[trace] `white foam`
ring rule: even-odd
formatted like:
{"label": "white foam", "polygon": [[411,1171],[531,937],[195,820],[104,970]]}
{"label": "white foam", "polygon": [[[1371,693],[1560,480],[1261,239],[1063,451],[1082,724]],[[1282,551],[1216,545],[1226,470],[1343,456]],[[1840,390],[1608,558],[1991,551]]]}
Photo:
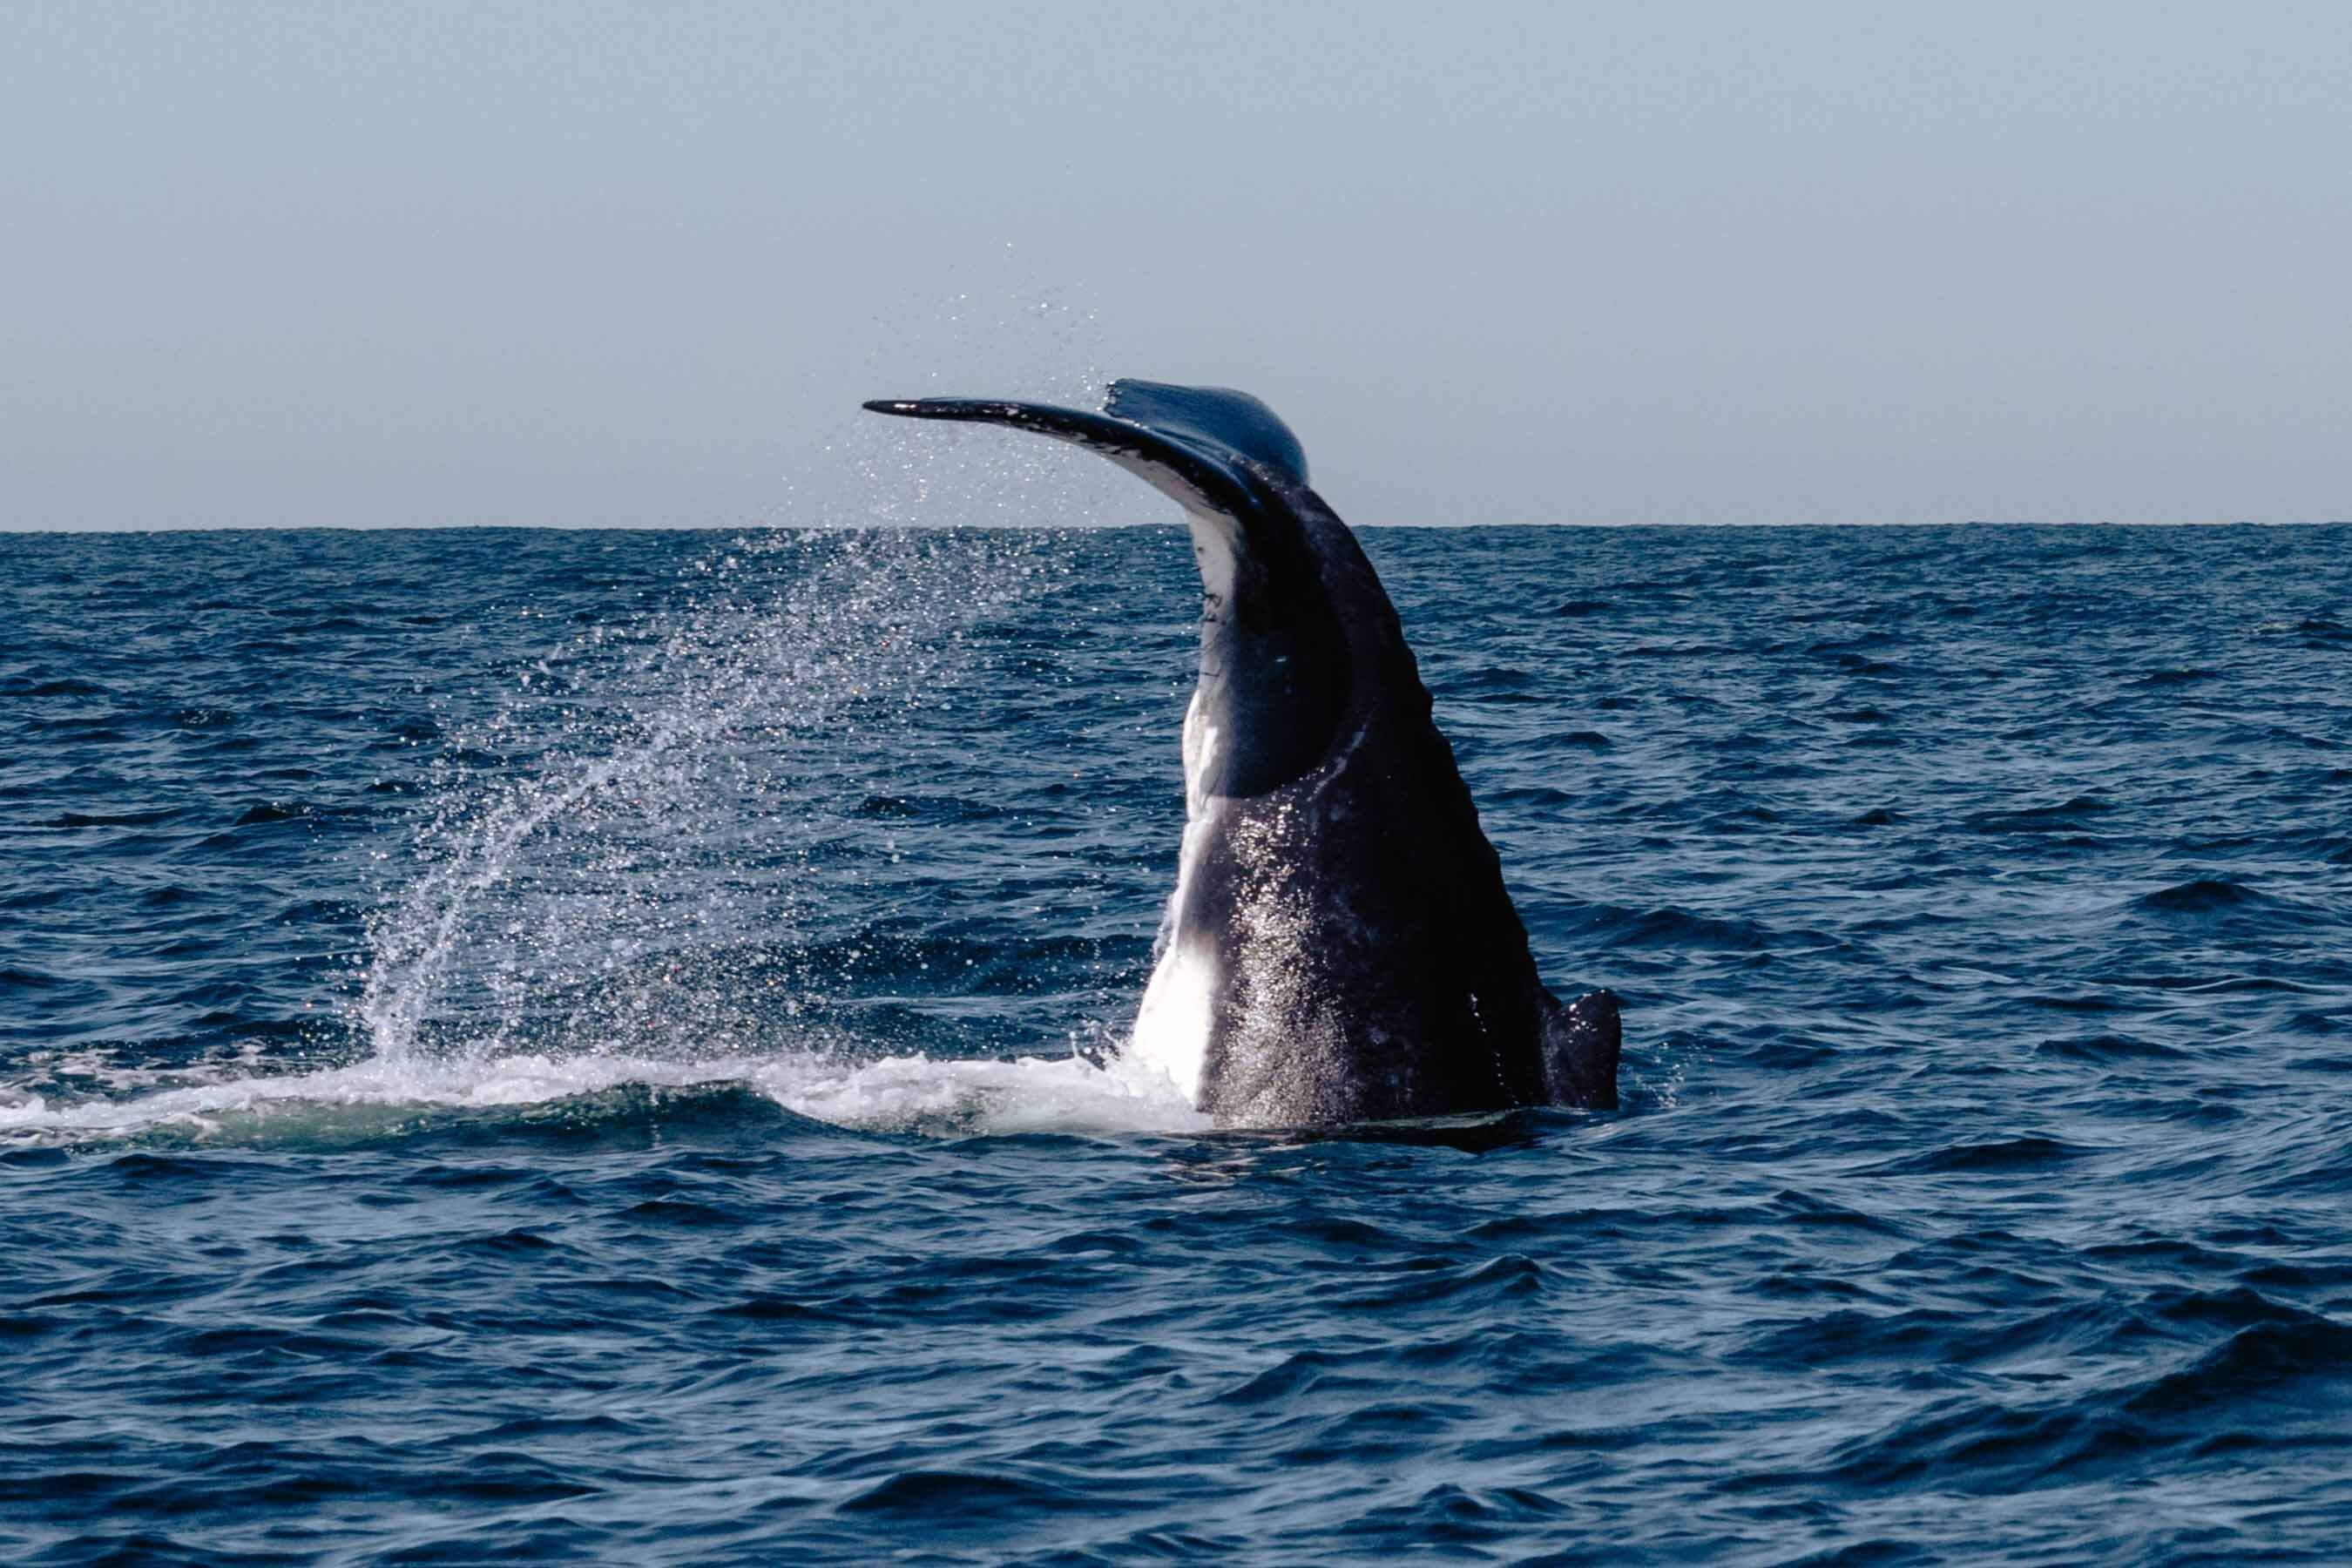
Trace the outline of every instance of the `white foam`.
{"label": "white foam", "polygon": [[1048,1131],[1129,1132],[1197,1131],[1209,1125],[1162,1076],[1113,1056],[1101,1067],[1081,1058],[962,1060],[901,1056],[856,1065],[822,1053],[682,1061],[610,1053],[562,1058],[528,1054],[442,1062],[383,1058],[308,1072],[186,1081],[125,1096],[58,1101],[17,1089],[0,1089],[0,1141],[42,1142],[124,1139],[176,1134],[202,1141],[261,1136],[272,1131],[361,1133],[421,1111],[504,1109],[553,1103],[633,1085],[672,1089],[740,1084],[798,1114],[851,1128],[963,1135]]}
{"label": "white foam", "polygon": [[828,1073],[764,1074],[754,1084],[782,1105],[814,1119],[845,1126],[967,1133],[1198,1131],[1213,1125],[1163,1073],[1121,1055],[1097,1065],[1079,1057],[1005,1060],[940,1060],[919,1057],[892,1058]]}

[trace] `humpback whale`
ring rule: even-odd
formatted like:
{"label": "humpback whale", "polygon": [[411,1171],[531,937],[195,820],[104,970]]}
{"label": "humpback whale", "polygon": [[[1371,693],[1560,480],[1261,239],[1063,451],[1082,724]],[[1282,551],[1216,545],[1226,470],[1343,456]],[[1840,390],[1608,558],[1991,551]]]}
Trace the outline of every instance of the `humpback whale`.
{"label": "humpback whale", "polygon": [[1617,997],[1601,989],[1563,1005],[1538,977],[1527,938],[1391,603],[1350,531],[1308,486],[1302,446],[1267,405],[1238,391],[1118,380],[1098,412],[1021,402],[950,398],[866,402],[866,410],[914,418],[997,424],[1060,439],[1101,454],[1181,503],[1186,514],[1203,593],[1199,676],[1181,733],[1187,812],[1178,875],[1127,1053],[1166,1070],[1194,1105],[1225,1125],[1297,1127],[1483,1112],[1533,1105],[1613,1109],[1621,1035]]}

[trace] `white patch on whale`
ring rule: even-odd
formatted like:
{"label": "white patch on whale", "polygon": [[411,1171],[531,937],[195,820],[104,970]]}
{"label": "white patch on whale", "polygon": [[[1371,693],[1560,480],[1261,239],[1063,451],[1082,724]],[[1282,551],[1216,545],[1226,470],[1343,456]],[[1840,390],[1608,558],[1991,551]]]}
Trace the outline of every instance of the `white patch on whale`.
{"label": "white patch on whale", "polygon": [[1164,1072],[1190,1104],[1198,1107],[1211,1028],[1217,973],[1213,955],[1198,947],[1180,941],[1171,942],[1161,954],[1145,991],[1125,1055],[1129,1061]]}
{"label": "white patch on whale", "polygon": [[1213,616],[1231,604],[1237,570],[1238,547],[1234,537],[1235,522],[1221,514],[1187,506],[1187,521],[1208,613]]}
{"label": "white patch on whale", "polygon": [[1163,916],[1153,973],[1148,984],[1124,1054],[1131,1060],[1166,1072],[1190,1103],[1198,1106],[1219,976],[1213,944],[1188,940],[1181,920],[1196,868],[1212,836],[1207,826],[1212,806],[1202,787],[1207,765],[1215,756],[1217,728],[1205,721],[1197,690],[1188,706],[1182,734],[1189,817],[1181,839],[1178,877]]}
{"label": "white patch on whale", "polygon": [[1163,1070],[1190,1103],[1197,1106],[1213,1024],[1213,1001],[1220,978],[1213,943],[1187,941],[1180,921],[1195,866],[1210,838],[1205,824],[1212,806],[1206,787],[1218,752],[1219,731],[1208,719],[1197,689],[1189,702],[1181,734],[1188,821],[1182,836],[1178,878],[1164,913],[1153,972],[1141,999],[1125,1054],[1132,1062]]}

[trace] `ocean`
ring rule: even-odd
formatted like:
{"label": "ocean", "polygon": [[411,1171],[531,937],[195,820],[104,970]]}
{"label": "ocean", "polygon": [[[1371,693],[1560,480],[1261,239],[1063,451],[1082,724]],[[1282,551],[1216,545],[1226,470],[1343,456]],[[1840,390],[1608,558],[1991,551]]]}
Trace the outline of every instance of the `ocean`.
{"label": "ocean", "polygon": [[1366,531],[1553,991],[1611,987],[1624,1000],[1623,1107],[1300,1132],[1220,1131],[1119,1058],[1175,868],[1198,592],[1178,529],[0,534],[0,1557],[37,1563],[1006,1562],[2341,1562],[2352,1510],[2352,527],[1864,529],[1400,529]]}

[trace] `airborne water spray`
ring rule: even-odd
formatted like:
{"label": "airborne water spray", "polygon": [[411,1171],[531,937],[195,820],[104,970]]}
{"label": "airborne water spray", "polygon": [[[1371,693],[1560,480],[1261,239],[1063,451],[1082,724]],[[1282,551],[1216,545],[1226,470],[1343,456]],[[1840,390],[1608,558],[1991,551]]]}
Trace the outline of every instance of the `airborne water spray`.
{"label": "airborne water spray", "polygon": [[[971,761],[979,710],[1024,701],[1035,683],[1007,665],[1021,625],[1070,576],[1071,540],[1034,525],[1100,517],[1097,473],[1057,452],[919,442],[856,425],[851,452],[877,527],[804,530],[733,539],[690,567],[675,605],[584,634],[531,666],[490,718],[454,726],[430,809],[404,852],[388,859],[356,1014],[378,1067],[434,1075],[551,1070],[603,1082],[740,1078],[796,1110],[830,1120],[966,1131],[987,1127],[1183,1124],[1190,1109],[1079,1059],[976,1060],[882,1026],[854,993],[874,984],[877,948],[916,946],[941,871],[899,868],[897,814]],[[1110,1018],[1068,1016],[1066,1040],[1105,1040]],[[1019,529],[907,526],[977,518]]]}
{"label": "airborne water spray", "polygon": [[415,835],[407,882],[370,923],[371,961],[358,1006],[369,1042],[383,1060],[617,1052],[677,1060],[828,1043],[791,1022],[823,996],[826,979],[803,955],[822,951],[827,888],[860,875],[856,805],[875,794],[887,761],[918,751],[924,714],[969,681],[968,628],[1013,608],[1055,564],[1035,534],[837,530],[738,540],[693,569],[701,579],[685,607],[635,630],[588,635],[520,677],[514,701],[455,739],[433,810]]}

